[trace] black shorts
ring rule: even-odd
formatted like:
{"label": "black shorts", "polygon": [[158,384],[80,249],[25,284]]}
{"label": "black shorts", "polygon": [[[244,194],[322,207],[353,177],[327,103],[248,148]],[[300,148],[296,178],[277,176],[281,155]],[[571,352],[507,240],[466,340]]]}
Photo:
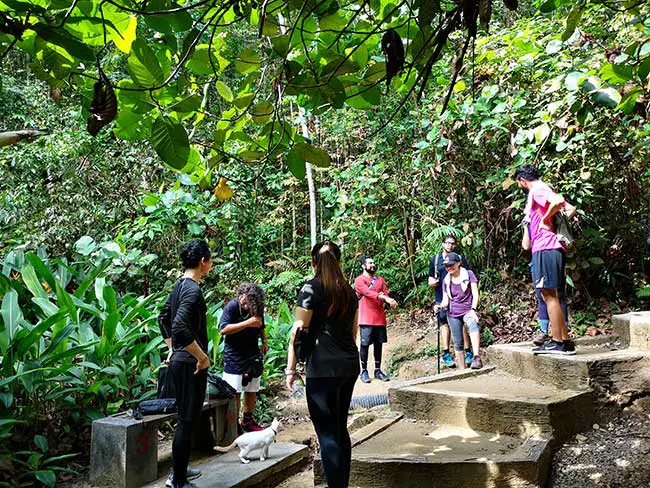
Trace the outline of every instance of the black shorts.
{"label": "black shorts", "polygon": [[385,326],[380,326],[360,325],[361,345],[366,346],[377,343],[387,343],[387,332]]}
{"label": "black shorts", "polygon": [[566,257],[565,253],[561,250],[544,250],[533,253],[533,284],[536,289],[556,289],[559,291],[564,291],[566,277],[565,273]]}
{"label": "black shorts", "polygon": [[438,312],[437,316],[439,324],[444,325],[448,325],[448,315],[447,317],[448,310],[446,309],[440,309]]}

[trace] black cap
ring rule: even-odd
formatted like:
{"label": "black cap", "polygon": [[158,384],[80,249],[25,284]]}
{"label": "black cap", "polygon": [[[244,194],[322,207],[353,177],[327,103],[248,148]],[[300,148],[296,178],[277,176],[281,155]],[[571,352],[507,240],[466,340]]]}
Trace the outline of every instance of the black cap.
{"label": "black cap", "polygon": [[460,256],[453,252],[447,253],[443,260],[443,265],[447,266],[461,261]]}

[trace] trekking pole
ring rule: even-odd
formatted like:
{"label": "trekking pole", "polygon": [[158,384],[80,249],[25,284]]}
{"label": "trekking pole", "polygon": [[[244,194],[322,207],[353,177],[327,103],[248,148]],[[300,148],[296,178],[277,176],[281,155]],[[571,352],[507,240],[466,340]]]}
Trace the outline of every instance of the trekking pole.
{"label": "trekking pole", "polygon": [[440,336],[440,329],[439,316],[437,312],[436,312],[434,307],[435,324],[436,322],[437,332],[437,374],[440,374],[441,368],[441,359]]}

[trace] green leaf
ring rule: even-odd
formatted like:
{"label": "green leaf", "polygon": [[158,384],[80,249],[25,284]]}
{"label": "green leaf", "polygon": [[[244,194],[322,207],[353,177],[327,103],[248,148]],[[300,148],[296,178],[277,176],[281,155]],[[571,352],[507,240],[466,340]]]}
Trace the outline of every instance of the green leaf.
{"label": "green leaf", "polygon": [[220,72],[222,68],[219,63],[217,57],[209,50],[209,46],[205,44],[199,44],[188,60],[186,64],[187,69],[193,73],[200,75],[210,75],[214,74],[214,70]]}
{"label": "green leaf", "polygon": [[163,71],[157,58],[151,49],[143,39],[137,38],[133,43],[131,49],[131,53],[127,61],[127,69],[135,82],[141,87],[150,88],[162,84],[165,80]]}
{"label": "green leaf", "polygon": [[135,141],[146,140],[150,138],[152,125],[153,123],[151,117],[134,112],[127,107],[119,109],[118,115],[115,121],[115,126],[113,130],[116,136],[123,140],[130,141]]}
{"label": "green leaf", "polygon": [[43,298],[47,298],[47,294],[45,290],[39,280],[33,267],[30,263],[26,263],[21,270],[22,279],[29,290],[35,297]]}
{"label": "green leaf", "polygon": [[592,93],[591,97],[594,102],[598,104],[608,106],[613,108],[617,107],[620,102],[622,97],[618,91],[613,88],[605,88],[603,89],[599,89]]}
{"label": "green leaf", "polygon": [[601,66],[600,73],[601,78],[609,83],[616,84],[623,84],[630,80],[634,77],[632,67],[625,65],[614,65],[606,63]]}
{"label": "green leaf", "polygon": [[586,75],[586,73],[580,72],[570,72],[566,77],[564,82],[566,88],[570,91],[574,91],[578,90],[581,81]]}
{"label": "green leaf", "polygon": [[296,178],[300,179],[304,179],[306,174],[306,161],[299,153],[296,146],[293,146],[289,152],[287,156],[287,164],[290,171]]}
{"label": "green leaf", "polygon": [[331,163],[331,158],[327,152],[310,144],[302,142],[294,146],[299,155],[303,160],[320,167],[329,167]]}
{"label": "green leaf", "polygon": [[1,312],[4,324],[4,327],[7,333],[8,344],[10,344],[21,326],[23,316],[18,303],[18,294],[15,290],[11,289],[4,296],[2,303],[2,308]]}
{"label": "green leaf", "polygon": [[231,103],[233,102],[234,98],[233,94],[231,90],[225,83],[221,81],[217,81],[215,85],[217,91],[222,98],[228,102]]}
{"label": "green leaf", "polygon": [[[144,15],[143,17],[147,25],[156,31],[168,34],[173,34],[179,32],[185,32],[191,29],[193,24],[193,20],[191,14],[187,11],[181,11],[170,14],[164,14]],[[172,2],[165,0],[152,0],[145,4],[149,12],[170,10],[179,6],[176,2]]]}
{"label": "green leaf", "polygon": [[560,1],[561,0],[549,0],[545,2],[540,6],[540,12],[545,13],[549,13],[553,11],[558,8]]}
{"label": "green leaf", "polygon": [[44,436],[40,435],[35,435],[34,438],[34,443],[39,450],[45,454],[48,450],[48,444],[47,440]]}
{"label": "green leaf", "polygon": [[41,308],[47,317],[55,315],[59,310],[59,308],[47,298],[39,298],[33,297],[32,301]]}
{"label": "green leaf", "polygon": [[61,47],[68,53],[78,59],[85,61],[89,61],[93,62],[95,59],[95,54],[88,46],[71,36],[65,29],[57,29],[38,23],[32,28],[37,32],[39,37],[51,44]]}
{"label": "green leaf", "polygon": [[569,14],[567,18],[565,29],[560,39],[565,42],[572,36],[580,19],[585,8],[585,4],[580,4],[573,7]]}
{"label": "green leaf", "polygon": [[[5,407],[5,408],[9,409],[13,403],[14,397],[12,393],[8,392],[4,392],[0,393],[0,401]],[[0,426],[2,425],[1,423]]]}
{"label": "green leaf", "polygon": [[274,112],[274,105],[267,101],[265,101],[256,105],[251,112],[251,116],[254,122],[260,124],[264,124],[269,122]]}
{"label": "green leaf", "polygon": [[55,289],[55,281],[53,276],[51,272],[39,256],[33,253],[28,253],[25,258],[31,263],[38,275],[40,275],[50,287],[50,288]]}
{"label": "green leaf", "polygon": [[87,256],[91,254],[91,253],[97,249],[97,245],[93,238],[89,236],[83,236],[75,242],[74,247],[75,251],[80,254]]}
{"label": "green leaf", "polygon": [[650,73],[650,56],[640,63],[640,64],[637,69],[637,74],[642,81],[643,81],[647,78]]}
{"label": "green leaf", "polygon": [[599,257],[590,257],[589,260],[589,262],[595,265],[603,265],[605,264],[603,259]]}
{"label": "green leaf", "polygon": [[200,96],[194,94],[166,108],[168,110],[171,112],[187,113],[197,111],[201,106],[202,100]]}
{"label": "green leaf", "polygon": [[546,124],[542,124],[535,128],[534,131],[535,143],[539,145],[547,139],[551,132],[551,128]]}
{"label": "green leaf", "polygon": [[172,119],[161,114],[154,121],[151,134],[151,142],[156,152],[165,164],[176,170],[180,171],[184,168],[188,161],[190,153],[190,147],[187,134],[183,126]]}
{"label": "green leaf", "polygon": [[634,88],[624,96],[619,104],[616,108],[622,111],[627,114],[630,114],[634,110],[636,106],[637,100],[641,95],[643,91],[642,88],[638,86]]}
{"label": "green leaf", "polygon": [[37,480],[46,486],[50,488],[54,488],[56,481],[56,475],[54,471],[50,470],[41,470],[39,471],[34,471],[33,473]]}
{"label": "green leaf", "polygon": [[262,59],[256,51],[252,49],[247,49],[242,52],[238,58],[235,63],[235,69],[239,72],[243,74],[250,73],[259,69]]}
{"label": "green leaf", "polygon": [[111,312],[107,317],[103,325],[102,334],[106,339],[109,344],[113,342],[115,335],[116,329],[120,318],[119,313],[115,312]]}

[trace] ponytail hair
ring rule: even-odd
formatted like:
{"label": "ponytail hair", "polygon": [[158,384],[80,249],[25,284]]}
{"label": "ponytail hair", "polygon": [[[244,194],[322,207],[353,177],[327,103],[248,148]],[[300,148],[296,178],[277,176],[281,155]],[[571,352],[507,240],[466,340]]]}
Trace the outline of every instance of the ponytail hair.
{"label": "ponytail hair", "polygon": [[341,252],[339,247],[333,242],[327,240],[315,245],[311,250],[312,261],[316,268],[316,277],[322,284],[325,296],[330,304],[328,310],[328,316],[338,318],[343,318],[350,312],[354,304],[355,297],[340,267]]}

